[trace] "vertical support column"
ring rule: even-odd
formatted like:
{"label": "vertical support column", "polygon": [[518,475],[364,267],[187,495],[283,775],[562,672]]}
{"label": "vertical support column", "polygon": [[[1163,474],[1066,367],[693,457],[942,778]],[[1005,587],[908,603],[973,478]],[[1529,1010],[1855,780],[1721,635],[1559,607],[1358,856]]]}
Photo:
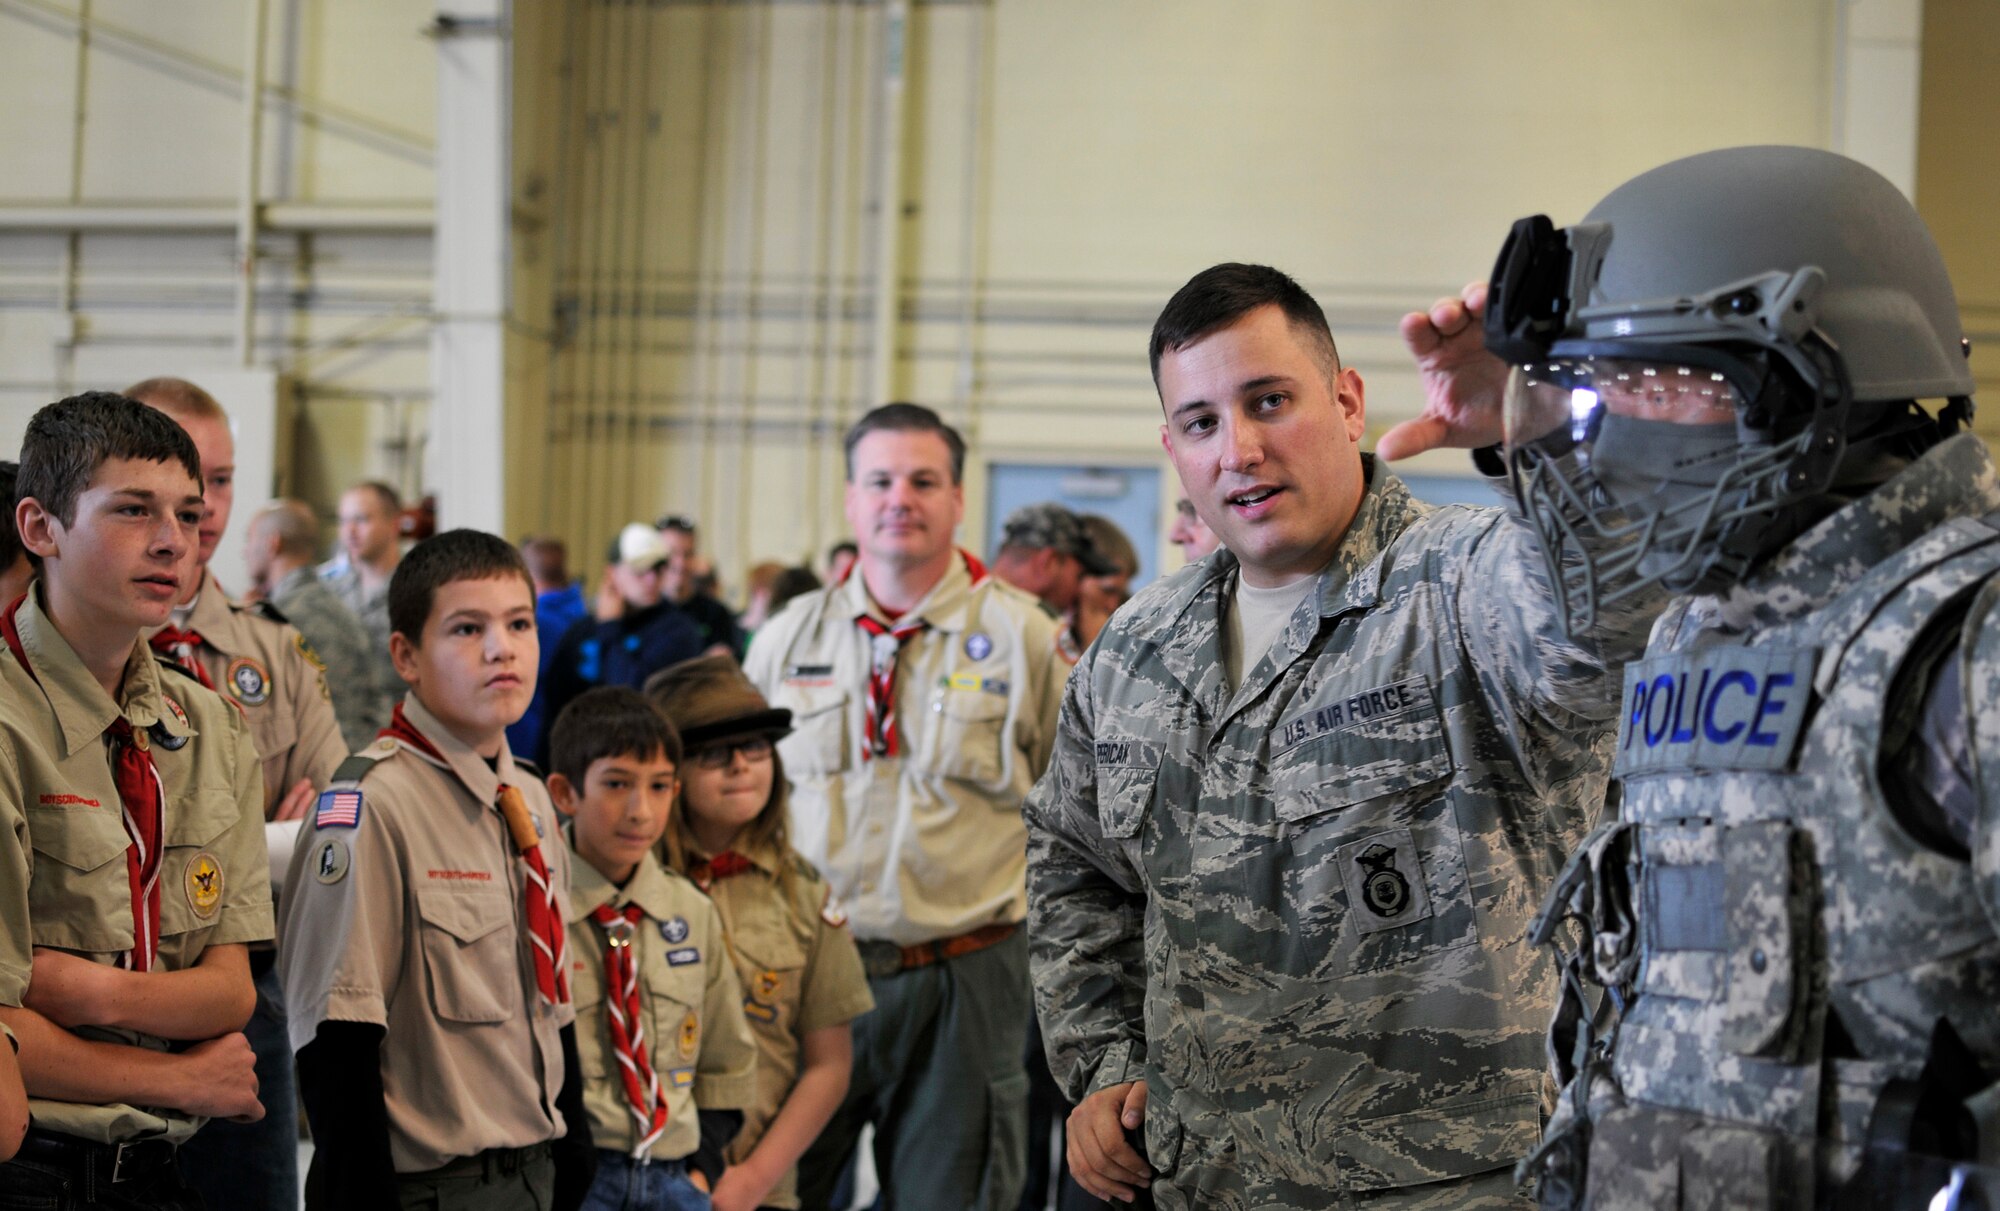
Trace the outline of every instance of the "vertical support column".
{"label": "vertical support column", "polygon": [[505,317],[507,309],[510,96],[509,79],[509,0],[441,0],[433,31],[438,49],[437,137],[432,360],[433,395],[426,448],[426,487],[436,492],[440,528],[469,527],[505,534]]}
{"label": "vertical support column", "polygon": [[1923,0],[1836,0],[1830,148],[1875,168],[1908,195],[1914,198],[1918,140],[1918,110],[1922,52]]}
{"label": "vertical support column", "polygon": [[909,0],[888,0],[883,9],[878,175],[876,193],[878,206],[874,272],[875,293],[872,323],[873,333],[866,407],[888,403],[895,388],[895,372],[900,338],[900,304],[906,90],[905,60],[910,10]]}
{"label": "vertical support column", "polygon": [[248,25],[243,90],[243,177],[240,189],[237,222],[237,249],[238,273],[236,352],[239,366],[254,366],[255,356],[258,262],[261,221],[261,183],[265,46],[267,32],[268,0],[249,0]]}

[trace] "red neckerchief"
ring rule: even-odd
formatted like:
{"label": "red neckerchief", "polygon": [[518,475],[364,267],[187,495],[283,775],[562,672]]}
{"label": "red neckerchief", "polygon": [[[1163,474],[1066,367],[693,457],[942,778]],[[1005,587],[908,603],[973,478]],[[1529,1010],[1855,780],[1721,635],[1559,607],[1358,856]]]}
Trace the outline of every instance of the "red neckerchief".
{"label": "red neckerchief", "polygon": [[621,910],[604,904],[592,911],[591,918],[604,932],[606,939],[605,969],[607,1018],[628,1108],[636,1121],[635,1144],[630,1154],[635,1160],[648,1157],[655,1142],[664,1134],[671,1120],[667,1100],[647,1053],[634,940],[635,930],[644,912],[638,904],[628,904]]}

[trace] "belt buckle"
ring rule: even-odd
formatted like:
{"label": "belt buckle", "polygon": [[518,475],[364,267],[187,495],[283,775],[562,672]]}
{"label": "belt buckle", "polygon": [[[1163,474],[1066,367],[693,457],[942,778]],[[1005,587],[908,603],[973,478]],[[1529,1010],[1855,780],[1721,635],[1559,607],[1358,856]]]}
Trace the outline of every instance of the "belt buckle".
{"label": "belt buckle", "polygon": [[134,1141],[119,1142],[114,1146],[113,1161],[110,1180],[112,1184],[118,1184],[128,1180],[124,1172],[129,1150],[134,1150]]}
{"label": "belt buckle", "polygon": [[892,943],[870,942],[862,944],[861,953],[865,973],[869,978],[882,979],[900,974],[904,969],[900,947]]}

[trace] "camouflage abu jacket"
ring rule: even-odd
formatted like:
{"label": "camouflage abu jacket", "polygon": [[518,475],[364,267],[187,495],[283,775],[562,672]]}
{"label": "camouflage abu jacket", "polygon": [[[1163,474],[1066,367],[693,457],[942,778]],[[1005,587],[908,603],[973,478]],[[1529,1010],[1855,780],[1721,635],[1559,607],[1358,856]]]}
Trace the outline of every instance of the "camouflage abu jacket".
{"label": "camouflage abu jacket", "polygon": [[1394,1189],[1508,1166],[1535,1145],[1544,1096],[1542,1037],[1553,1001],[1552,964],[1522,939],[1542,896],[1603,801],[1620,663],[1638,651],[1655,602],[1606,618],[1602,633],[1577,644],[1563,638],[1532,536],[1503,510],[1424,506],[1376,460],[1366,458],[1369,487],[1331,567],[1233,697],[1223,687],[1221,613],[1238,568],[1226,549],[1145,590],[1117,614],[1069,680],[1053,762],[1027,802],[1031,939],[1037,1000],[1053,1067],[1072,1099],[1142,1076],[1149,1082],[1146,1149],[1165,1184],[1225,1135],[1237,1168],[1266,1174],[1272,1200],[1326,1207],[1324,1192]]}

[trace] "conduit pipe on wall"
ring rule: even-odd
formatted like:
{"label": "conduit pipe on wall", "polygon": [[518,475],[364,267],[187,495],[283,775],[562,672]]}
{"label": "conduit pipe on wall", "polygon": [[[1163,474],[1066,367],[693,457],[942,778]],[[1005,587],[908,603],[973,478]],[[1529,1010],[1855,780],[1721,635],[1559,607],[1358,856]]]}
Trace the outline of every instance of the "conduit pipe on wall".
{"label": "conduit pipe on wall", "polygon": [[236,354],[239,365],[249,367],[254,363],[259,231],[259,200],[262,162],[262,129],[264,58],[269,0],[250,0],[243,91],[243,174],[236,215],[237,258],[239,277],[237,301]]}
{"label": "conduit pipe on wall", "polygon": [[878,175],[874,279],[873,338],[866,400],[870,407],[888,402],[894,390],[899,331],[902,254],[901,225],[903,206],[902,182],[907,109],[905,60],[910,12],[910,0],[887,0],[883,12],[880,102]]}

